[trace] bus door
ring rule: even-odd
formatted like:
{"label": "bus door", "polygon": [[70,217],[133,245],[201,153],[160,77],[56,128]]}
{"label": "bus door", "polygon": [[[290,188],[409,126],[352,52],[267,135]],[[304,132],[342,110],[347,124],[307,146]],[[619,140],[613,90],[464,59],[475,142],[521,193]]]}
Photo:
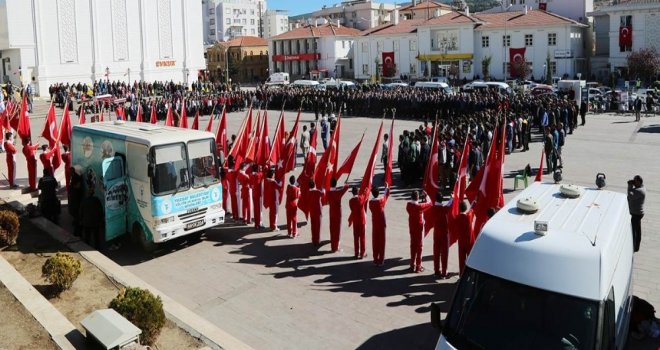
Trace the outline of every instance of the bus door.
{"label": "bus door", "polygon": [[128,188],[126,181],[125,162],[123,157],[118,155],[116,156],[104,159],[102,163],[103,183],[105,194],[104,208],[105,220],[105,237],[106,241],[122,235],[126,233]]}

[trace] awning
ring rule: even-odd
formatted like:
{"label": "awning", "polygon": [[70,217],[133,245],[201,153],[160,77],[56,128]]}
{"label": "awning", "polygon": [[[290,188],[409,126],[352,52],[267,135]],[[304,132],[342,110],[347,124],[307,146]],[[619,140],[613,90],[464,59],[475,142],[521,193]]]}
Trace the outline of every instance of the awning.
{"label": "awning", "polygon": [[320,69],[314,69],[309,72],[312,74],[316,74],[321,73],[328,72],[328,69],[322,68]]}
{"label": "awning", "polygon": [[455,54],[419,54],[416,58],[420,61],[438,61],[459,60],[469,60],[473,59],[474,55],[470,53],[459,53]]}

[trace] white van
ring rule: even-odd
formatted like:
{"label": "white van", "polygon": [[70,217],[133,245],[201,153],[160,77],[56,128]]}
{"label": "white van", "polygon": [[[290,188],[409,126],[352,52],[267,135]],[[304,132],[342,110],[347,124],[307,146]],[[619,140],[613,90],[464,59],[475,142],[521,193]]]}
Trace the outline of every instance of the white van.
{"label": "white van", "polygon": [[633,250],[631,227],[626,195],[614,192],[567,185],[534,183],[494,215],[484,227],[471,251],[445,321],[440,321],[440,305],[432,304],[432,323],[443,330],[435,349],[623,349],[627,338],[631,306],[632,286]]}
{"label": "white van", "polygon": [[308,87],[313,88],[321,84],[317,81],[311,80],[295,80],[291,85],[299,87]]}
{"label": "white van", "polygon": [[424,89],[430,89],[441,90],[445,93],[447,94],[451,94],[452,93],[452,89],[451,88],[447,83],[439,82],[419,81],[421,82],[417,82],[414,86],[415,88]]}
{"label": "white van", "polygon": [[269,78],[266,80],[265,85],[288,85],[290,82],[290,77],[289,73],[279,72],[280,73],[275,73],[271,74]]}

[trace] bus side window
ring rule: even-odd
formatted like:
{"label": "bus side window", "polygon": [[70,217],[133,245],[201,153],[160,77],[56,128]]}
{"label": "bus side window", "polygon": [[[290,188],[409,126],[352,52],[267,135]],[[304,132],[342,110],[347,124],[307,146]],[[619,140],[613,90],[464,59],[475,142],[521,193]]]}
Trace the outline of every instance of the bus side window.
{"label": "bus side window", "polygon": [[616,333],[615,318],[615,308],[614,291],[613,287],[612,287],[604,305],[603,323],[602,338],[601,340],[602,344],[601,349],[605,349],[607,350],[611,349],[615,349],[615,337]]}

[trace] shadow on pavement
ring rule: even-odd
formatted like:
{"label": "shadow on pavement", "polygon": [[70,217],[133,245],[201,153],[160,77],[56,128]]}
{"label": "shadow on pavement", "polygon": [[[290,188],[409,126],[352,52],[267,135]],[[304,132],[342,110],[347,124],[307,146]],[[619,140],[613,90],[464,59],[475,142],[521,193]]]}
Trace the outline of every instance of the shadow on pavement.
{"label": "shadow on pavement", "polygon": [[641,128],[640,128],[638,132],[643,133],[660,133],[660,124],[655,124],[653,125],[645,126]]}
{"label": "shadow on pavement", "polygon": [[356,348],[359,350],[384,349],[433,349],[439,337],[439,332],[431,326],[430,322],[424,323],[399,329],[392,330],[379,334],[373,336]]}
{"label": "shadow on pavement", "polygon": [[[259,233],[248,235],[222,230],[212,230],[207,233],[206,239],[218,245],[236,245],[236,249],[229,253],[242,256],[237,263],[261,265],[268,268],[278,268],[270,274],[276,279],[315,277],[312,288],[333,292],[356,293],[364,297],[395,297],[399,300],[387,303],[388,307],[405,306],[417,306],[416,313],[427,313],[431,302],[443,302],[442,312],[447,312],[458,278],[453,278],[440,281],[436,280],[430,269],[420,274],[411,273],[408,268],[410,260],[397,257],[386,259],[384,266],[378,267],[373,264],[370,244],[367,250],[368,257],[364,259],[355,259],[352,251],[342,251],[333,253],[326,249],[321,250],[313,246],[308,237],[302,236],[295,239],[287,238],[286,231]],[[269,244],[269,242],[284,239],[290,240],[292,244]],[[432,257],[428,256],[424,259],[428,268],[431,264]],[[328,245],[329,241],[323,241],[321,245]],[[344,239],[350,239],[348,235],[344,235]]]}

